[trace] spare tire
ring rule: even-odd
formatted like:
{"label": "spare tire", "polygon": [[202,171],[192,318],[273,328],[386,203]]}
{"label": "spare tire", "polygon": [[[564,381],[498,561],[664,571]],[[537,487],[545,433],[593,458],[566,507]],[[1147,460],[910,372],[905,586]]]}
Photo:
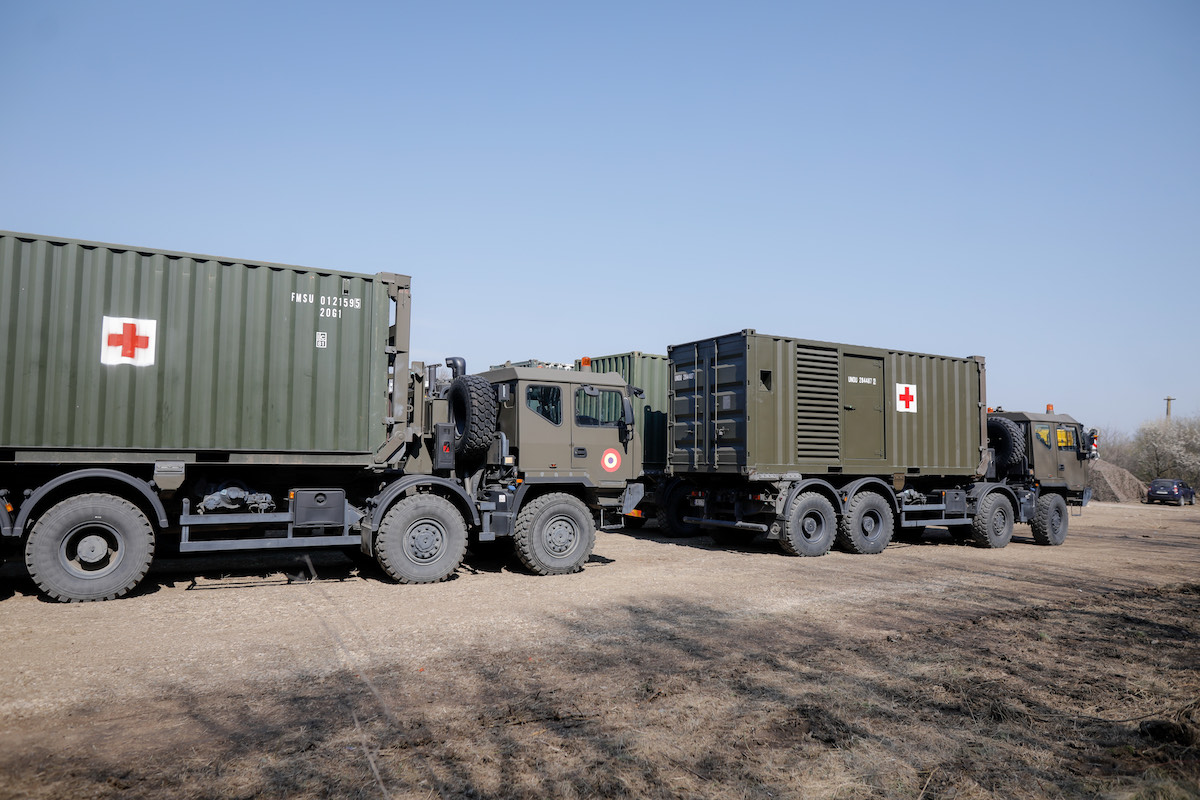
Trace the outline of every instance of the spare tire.
{"label": "spare tire", "polygon": [[478,375],[459,376],[452,382],[445,395],[448,401],[450,422],[454,424],[454,448],[459,459],[468,462],[475,461],[483,457],[491,446],[497,427],[498,404],[495,392],[489,381]]}
{"label": "spare tire", "polygon": [[998,476],[1002,476],[1013,466],[1017,465],[1026,455],[1026,442],[1021,427],[1015,422],[1007,418],[994,416],[989,416],[987,423],[987,431],[989,444],[994,451]]}

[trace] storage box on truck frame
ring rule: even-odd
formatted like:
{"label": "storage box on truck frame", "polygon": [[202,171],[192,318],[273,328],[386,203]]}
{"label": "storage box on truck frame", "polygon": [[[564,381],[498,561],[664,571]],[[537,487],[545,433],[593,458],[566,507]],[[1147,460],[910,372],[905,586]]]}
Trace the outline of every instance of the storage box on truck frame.
{"label": "storage box on truck frame", "polygon": [[12,461],[156,460],[167,456],[183,460],[255,464],[367,464],[388,433],[390,368],[406,373],[409,323],[408,277],[388,274],[369,275],[0,232],[0,327],[4,365],[0,373],[0,456]]}
{"label": "storage box on truck frame", "polygon": [[746,331],[668,347],[671,364],[670,468],[673,473],[736,474],[761,477],[786,474],[913,475],[972,476],[981,470],[986,445],[985,370],[983,357],[959,358],[766,335]]}

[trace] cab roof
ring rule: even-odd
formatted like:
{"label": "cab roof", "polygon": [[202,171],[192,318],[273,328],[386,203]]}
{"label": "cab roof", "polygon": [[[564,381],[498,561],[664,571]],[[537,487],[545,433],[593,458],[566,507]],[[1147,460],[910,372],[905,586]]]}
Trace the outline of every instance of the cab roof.
{"label": "cab roof", "polygon": [[1066,424],[1073,424],[1077,425],[1081,424],[1071,416],[1064,414],[1053,414],[1037,413],[1018,411],[996,411],[994,412],[989,412],[989,416],[995,416],[1007,418],[1016,421],[1039,422],[1050,422]]}
{"label": "cab roof", "polygon": [[540,383],[554,383],[578,386],[587,385],[620,388],[627,386],[626,379],[616,372],[601,373],[551,368],[521,367],[499,367],[478,374],[492,383],[508,382],[513,380]]}

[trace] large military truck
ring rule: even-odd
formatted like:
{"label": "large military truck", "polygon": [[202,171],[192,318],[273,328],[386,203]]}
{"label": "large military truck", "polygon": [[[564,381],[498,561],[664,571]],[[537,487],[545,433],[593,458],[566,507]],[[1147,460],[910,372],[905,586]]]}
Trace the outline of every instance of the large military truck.
{"label": "large military truck", "polygon": [[4,365],[0,373],[0,546],[22,557],[36,585],[50,598],[66,601],[103,600],[125,595],[142,580],[156,554],[324,547],[355,548],[375,558],[392,579],[409,584],[444,580],[460,566],[469,539],[511,538],[524,565],[537,574],[577,571],[592,552],[595,516],[620,505],[640,450],[626,385],[618,376],[514,369],[469,376],[463,359],[449,358],[445,369],[409,362],[410,278],[387,272],[368,275],[0,231],[0,320]]}
{"label": "large military truck", "polygon": [[1001,414],[988,418],[984,358],[957,358],[766,335],[745,331],[669,347],[672,376],[667,479],[656,491],[660,527],[681,536],[707,532],[719,540],[762,534],[797,556],[820,556],[836,542],[853,553],[880,553],[894,537],[917,537],[929,526],[945,526],[982,547],[1004,547],[1012,538],[1014,522],[1030,523],[1037,542],[1058,545],[1066,536],[1069,506],[1088,502],[1083,463],[1093,454],[1081,425],[1064,415]]}

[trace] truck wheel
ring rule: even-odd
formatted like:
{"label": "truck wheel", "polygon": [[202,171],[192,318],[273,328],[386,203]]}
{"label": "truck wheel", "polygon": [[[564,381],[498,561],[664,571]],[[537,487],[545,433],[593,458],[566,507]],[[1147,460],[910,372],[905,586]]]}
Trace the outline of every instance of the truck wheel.
{"label": "truck wheel", "polygon": [[830,549],[836,536],[836,515],[832,505],[826,498],[814,492],[808,492],[799,495],[793,502],[787,516],[780,540],[780,546],[787,554],[808,557],[824,556]]}
{"label": "truck wheel", "polygon": [[28,538],[25,549],[26,564],[30,575],[41,590],[52,599],[67,602],[81,602],[113,599],[125,595],[139,583],[149,569],[154,554],[154,531],[146,516],[132,503],[113,495],[93,493],[70,498],[55,505],[38,520]]}
{"label": "truck wheel", "polygon": [[519,558],[526,567],[538,575],[560,575],[578,572],[590,556],[595,542],[595,528],[593,518],[586,505],[576,497],[563,493],[552,493],[537,498],[525,505],[517,515],[514,528],[514,540]]}
{"label": "truck wheel", "polygon": [[662,493],[662,501],[657,507],[656,516],[660,533],[664,536],[681,538],[699,536],[702,532],[701,527],[683,521],[686,512],[691,511],[687,501],[692,488],[690,484],[681,481],[669,484]]}
{"label": "truck wheel", "polygon": [[988,442],[995,452],[997,471],[997,476],[1003,476],[1010,466],[1014,465],[1026,455],[1026,443],[1020,425],[1006,418],[989,416],[987,423]]}
{"label": "truck wheel", "polygon": [[455,425],[454,444],[456,454],[462,459],[470,461],[477,460],[486,454],[492,443],[497,427],[498,404],[495,393],[490,383],[481,376],[468,375],[455,378],[447,391],[450,421]]}
{"label": "truck wheel", "polygon": [[1047,494],[1039,497],[1036,506],[1035,516],[1031,523],[1032,534],[1036,543],[1043,545],[1061,545],[1067,536],[1069,516],[1066,502],[1062,496],[1057,494]]}
{"label": "truck wheel", "polygon": [[987,495],[980,501],[977,514],[973,520],[971,530],[971,539],[976,546],[996,549],[1005,547],[1010,541],[1013,533],[1013,506],[1006,496],[996,491]]}
{"label": "truck wheel", "polygon": [[453,503],[439,496],[430,494],[416,494],[402,499],[393,506],[382,520],[376,542],[376,560],[389,576],[403,584],[415,584],[439,582],[448,578],[456,571],[465,556],[467,533],[463,518]]}
{"label": "truck wheel", "polygon": [[876,554],[882,552],[890,542],[894,527],[894,518],[891,507],[885,498],[875,492],[865,491],[855,495],[850,499],[838,530],[838,540],[843,547],[850,552],[860,554]]}

